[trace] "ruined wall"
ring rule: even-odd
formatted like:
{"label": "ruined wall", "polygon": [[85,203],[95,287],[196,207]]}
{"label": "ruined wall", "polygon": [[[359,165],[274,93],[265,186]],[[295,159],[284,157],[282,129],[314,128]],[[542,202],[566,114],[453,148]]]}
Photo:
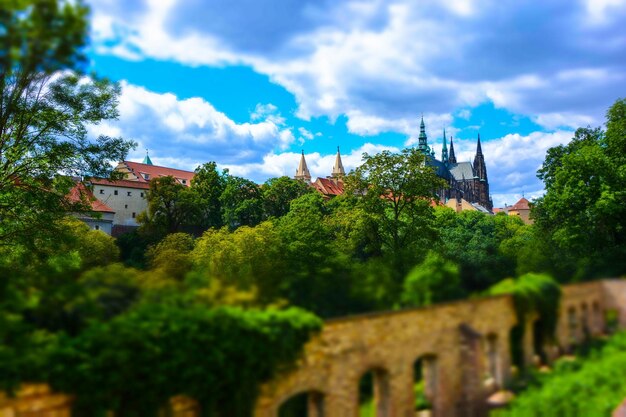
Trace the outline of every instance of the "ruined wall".
{"label": "ruined wall", "polygon": [[[487,395],[480,385],[468,384],[460,369],[470,366],[480,381],[487,370],[481,354],[473,351],[479,344],[462,330],[461,326],[483,340],[489,335],[496,343],[499,362],[496,366],[500,374],[495,379],[503,381],[509,368],[509,330],[516,322],[511,298],[506,296],[438,305],[427,308],[334,320],[326,323],[321,333],[306,345],[304,354],[295,370],[281,375],[273,381],[263,386],[254,417],[276,417],[281,404],[294,395],[305,392],[323,393],[324,417],[358,417],[358,389],[360,377],[370,369],[386,375],[387,397],[378,400],[388,406],[379,412],[378,417],[414,417],[413,376],[413,364],[419,358],[425,355],[435,360],[434,416],[441,417],[460,415],[458,409],[464,409]],[[472,363],[462,361],[461,357],[472,358]]]}
{"label": "ruined wall", "polygon": [[[485,415],[485,400],[496,388],[504,386],[510,375],[510,330],[517,323],[511,297],[503,296],[442,304],[425,308],[363,315],[327,321],[322,331],[306,344],[301,359],[292,367],[261,387],[253,417],[277,417],[280,405],[299,393],[309,393],[309,417],[358,417],[358,382],[367,371],[373,371],[377,401],[377,417],[415,417],[413,386],[413,365],[417,359],[423,358],[427,392],[433,404],[433,417],[477,417]],[[620,326],[626,329],[626,280],[606,280],[564,286],[559,313],[556,349],[565,352],[588,336],[601,334],[605,329],[604,315],[607,310],[616,310]],[[45,384],[30,384],[21,389],[13,399],[0,394],[0,417],[70,417],[71,396],[51,392]],[[198,403],[186,397],[174,397],[163,411],[162,417],[199,417]],[[527,321],[524,342],[529,364],[534,353],[532,319]]]}

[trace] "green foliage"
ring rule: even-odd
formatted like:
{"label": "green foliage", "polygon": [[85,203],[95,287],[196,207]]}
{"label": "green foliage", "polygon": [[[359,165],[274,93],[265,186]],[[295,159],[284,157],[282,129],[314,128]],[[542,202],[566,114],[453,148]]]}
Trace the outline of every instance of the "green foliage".
{"label": "green foliage", "polygon": [[247,179],[233,176],[229,176],[226,180],[226,184],[223,192],[220,197],[220,202],[222,206],[223,221],[226,226],[233,230],[241,226],[254,226],[262,221],[263,213],[263,203],[261,190],[255,183]]}
{"label": "green foliage", "polygon": [[265,182],[262,188],[264,213],[266,218],[273,217],[279,217],[283,216],[289,212],[291,201],[303,195],[314,192],[312,187],[307,183],[284,176],[276,178],[272,178]]}
{"label": "green foliage", "polygon": [[182,280],[187,272],[192,268],[192,262],[190,253],[194,247],[194,241],[191,235],[184,233],[174,233],[168,235],[161,241],[157,244],[148,248],[146,252],[146,257],[151,268],[161,270],[163,274],[173,279]]}
{"label": "green foliage", "polygon": [[167,176],[150,179],[150,187],[146,197],[148,202],[148,211],[140,214],[138,220],[141,225],[141,232],[147,235],[160,238],[165,236],[166,234],[179,232],[192,219],[197,207],[193,191],[179,182],[173,176]]}
{"label": "green foliage", "polygon": [[561,291],[560,287],[556,281],[548,275],[542,274],[528,273],[516,279],[506,279],[491,287],[488,291],[489,295],[511,294],[513,296],[518,322],[523,324],[528,317],[533,314],[537,314],[541,320],[543,336],[548,340],[553,340],[557,322]]}
{"label": "green foliage", "polygon": [[557,417],[573,417],[580,416],[591,417],[610,416],[613,411],[626,397],[626,357],[623,353],[626,348],[626,333],[621,333],[612,337],[606,345],[601,349],[594,351],[588,358],[572,360],[567,358],[557,362],[552,373],[541,376],[538,386],[530,388],[515,399],[509,409],[493,413],[498,417],[520,417],[546,415]]}
{"label": "green foliage", "polygon": [[222,217],[222,210],[220,198],[225,189],[229,171],[225,170],[219,173],[215,162],[208,162],[197,168],[191,184],[191,188],[196,198],[195,204],[198,208],[194,222],[201,230],[205,230],[209,228],[218,228],[224,225]]}
{"label": "green foliage", "polygon": [[406,149],[396,154],[386,151],[373,155],[363,154],[363,164],[348,175],[345,180],[347,194],[360,195],[359,204],[368,213],[375,218],[378,229],[378,235],[382,242],[382,248],[388,258],[392,260],[397,279],[401,280],[412,264],[421,259],[419,248],[429,244],[436,239],[436,232],[433,226],[433,211],[430,204],[437,199],[435,191],[445,186],[445,182],[435,174],[433,168],[428,166],[422,153],[415,149]]}
{"label": "green foliage", "polygon": [[36,2],[22,1],[3,2],[0,14],[0,111],[0,244],[21,242],[32,246],[39,236],[46,234],[53,236],[58,232],[53,227],[58,219],[71,212],[88,212],[90,207],[82,201],[71,202],[65,197],[74,183],[69,177],[92,175],[107,177],[111,174],[111,161],[121,160],[134,144],[121,139],[101,136],[94,142],[87,137],[87,126],[118,116],[116,108],[119,87],[107,81],[81,75],[78,70],[85,59],[83,51],[87,33],[86,8],[82,2],[63,2],[56,0],[45,0]]}
{"label": "green foliage", "polygon": [[415,307],[425,306],[438,302],[456,299],[460,298],[463,294],[460,281],[459,267],[435,252],[430,251],[423,262],[412,269],[405,279],[402,297],[402,301],[405,305]]}
{"label": "green foliage", "polygon": [[162,405],[164,400],[174,395],[185,394],[197,399],[200,403],[205,416],[249,417],[259,383],[268,379],[281,370],[283,365],[294,360],[311,333],[320,329],[322,322],[311,314],[298,309],[258,311],[229,308],[207,309],[201,306],[178,306],[159,304],[144,304],[106,323],[95,324],[75,338],[62,337],[50,360],[50,381],[56,389],[77,394],[77,408],[85,414],[111,409],[119,416],[156,416],[158,407]]}
{"label": "green foliage", "polygon": [[573,267],[581,278],[623,273],[626,269],[626,204],[626,149],[623,145],[626,120],[626,100],[617,100],[607,113],[607,130],[584,128],[578,129],[570,143],[549,149],[543,165],[537,174],[546,185],[546,194],[536,202],[536,207],[533,213],[538,228],[549,237],[551,244],[568,255],[566,259]]}

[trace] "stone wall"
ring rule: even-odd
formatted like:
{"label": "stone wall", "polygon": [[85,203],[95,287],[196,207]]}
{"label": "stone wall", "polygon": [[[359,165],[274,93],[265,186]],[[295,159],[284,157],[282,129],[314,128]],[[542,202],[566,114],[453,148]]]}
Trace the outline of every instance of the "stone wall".
{"label": "stone wall", "polygon": [[[281,405],[297,394],[309,394],[308,417],[358,417],[359,395],[359,379],[371,370],[374,377],[374,391],[377,417],[414,417],[413,366],[417,359],[422,360],[427,395],[433,405],[431,417],[477,417],[485,415],[486,398],[509,381],[511,364],[509,340],[510,332],[517,322],[511,296],[502,296],[441,304],[425,308],[363,315],[327,321],[322,331],[306,344],[302,356],[296,364],[261,387],[253,417],[277,417]],[[607,311],[615,310],[620,327],[626,328],[626,280],[606,280],[564,286],[556,333],[558,342],[551,347],[555,354],[566,352],[587,337],[605,332],[604,316]],[[69,417],[72,400],[70,396],[51,392],[45,384],[30,384],[23,387],[14,398],[0,395],[0,417]],[[198,403],[186,397],[174,397],[161,413],[162,417],[199,417]],[[535,317],[527,321],[524,341],[527,363],[531,363],[534,351],[532,324]]]}

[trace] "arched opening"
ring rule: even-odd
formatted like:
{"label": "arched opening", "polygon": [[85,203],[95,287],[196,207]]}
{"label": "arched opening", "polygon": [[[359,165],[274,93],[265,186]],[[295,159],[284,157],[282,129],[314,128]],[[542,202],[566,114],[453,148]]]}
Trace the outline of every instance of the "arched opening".
{"label": "arched opening", "polygon": [[302,392],[291,397],[282,403],[278,411],[278,417],[324,417],[324,394],[318,391],[309,391],[307,392]]}
{"label": "arched opening", "polygon": [[544,327],[544,323],[541,319],[537,319],[533,324],[533,345],[535,356],[539,357],[539,361],[542,365],[548,363],[548,356],[546,352],[546,331]]}
{"label": "arched opening", "polygon": [[583,303],[581,307],[581,322],[583,339],[586,340],[590,339],[591,334],[589,324],[589,314],[588,307],[586,303]]}
{"label": "arched opening", "polygon": [[390,388],[389,373],[382,369],[373,369],[363,374],[359,381],[359,417],[390,417]]}
{"label": "arched opening", "polygon": [[499,353],[498,339],[496,334],[488,334],[485,340],[486,370],[487,375],[484,382],[486,387],[493,392],[502,386],[501,382],[500,356]]}
{"label": "arched opening", "polygon": [[568,326],[568,334],[570,349],[576,346],[579,342],[578,337],[578,321],[576,313],[576,309],[574,307],[570,307],[567,314]]}
{"label": "arched opening", "polygon": [[524,327],[522,324],[518,324],[511,328],[509,335],[509,342],[511,359],[512,363],[518,370],[522,370],[524,367],[524,349],[523,345],[524,331]]}
{"label": "arched opening", "polygon": [[438,384],[437,377],[437,360],[435,355],[429,354],[420,357],[413,363],[413,375],[414,409],[417,417],[429,417],[433,415]]}
{"label": "arched opening", "polygon": [[598,301],[594,301],[592,305],[592,331],[595,336],[603,332],[603,322],[601,310]]}

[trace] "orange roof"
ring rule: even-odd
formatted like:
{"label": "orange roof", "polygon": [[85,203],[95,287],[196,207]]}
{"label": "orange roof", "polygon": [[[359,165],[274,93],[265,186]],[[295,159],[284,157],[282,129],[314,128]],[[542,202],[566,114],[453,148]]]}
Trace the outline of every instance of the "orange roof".
{"label": "orange roof", "polygon": [[341,180],[337,181],[329,178],[317,178],[317,180],[311,185],[315,188],[321,193],[328,196],[336,196],[344,194],[344,185]]}
{"label": "orange roof", "polygon": [[522,197],[519,201],[509,208],[509,210],[530,210],[530,203],[527,199],[523,198]]}
{"label": "orange roof", "polygon": [[68,195],[68,199],[70,202],[77,203],[81,201],[86,201],[90,202],[91,210],[94,212],[104,212],[115,213],[115,211],[107,205],[99,200],[96,199],[93,194],[82,182],[78,182],[70,191]]}
{"label": "orange roof", "polygon": [[[191,180],[194,176],[194,172],[171,168],[134,162],[128,161],[124,161],[124,163],[130,170],[134,172],[137,177],[139,182],[148,182],[150,178],[169,176],[180,179],[184,179],[188,183],[185,185],[190,185]],[[147,181],[142,174],[148,174],[149,178]]]}
{"label": "orange roof", "polygon": [[494,214],[498,213],[502,211],[505,211],[501,208],[493,208],[493,212]]}
{"label": "orange roof", "polygon": [[93,184],[109,186],[115,186],[119,187],[130,188],[149,189],[149,185],[147,182],[126,180],[116,180],[112,181],[107,179],[93,178],[88,180]]}

